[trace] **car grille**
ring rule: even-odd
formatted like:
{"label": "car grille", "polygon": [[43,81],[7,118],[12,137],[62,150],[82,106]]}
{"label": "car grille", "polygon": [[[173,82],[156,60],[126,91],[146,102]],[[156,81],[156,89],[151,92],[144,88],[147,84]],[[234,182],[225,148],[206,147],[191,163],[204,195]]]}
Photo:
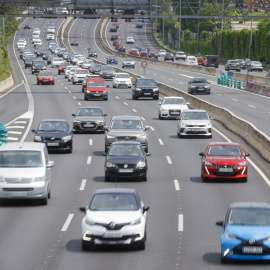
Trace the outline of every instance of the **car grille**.
{"label": "car grille", "polygon": [[[45,137],[44,140],[46,141],[55,141],[53,142],[61,141],[61,137],[59,138],[55,137]],[[53,140],[51,139],[53,138]]]}
{"label": "car grille", "polygon": [[[218,175],[226,176],[230,176],[234,174],[237,168],[237,166],[235,165],[214,165],[216,171]],[[227,171],[222,171],[221,173],[220,169],[223,170],[221,169],[225,170],[229,170],[226,172]]]}
{"label": "car grille", "polygon": [[152,89],[142,89],[141,92],[142,90],[144,94],[147,93],[151,93],[152,95],[153,91]]}
{"label": "car grille", "polygon": [[255,247],[261,247],[262,249],[262,253],[259,253],[259,255],[269,255],[270,253],[270,249],[265,245],[262,243],[267,239],[257,240],[254,244],[250,244],[249,241],[242,240],[240,245],[237,246],[232,250],[233,254],[239,254],[244,255],[242,254],[248,255],[248,254],[252,255],[253,254],[258,255],[258,253],[243,253],[243,247],[250,247],[248,246]]}
{"label": "car grille", "polygon": [[[136,164],[128,164],[124,163],[126,164],[117,164],[116,163],[117,167],[121,169],[122,168],[126,168],[124,169],[128,168],[129,169],[137,167],[136,166]],[[129,167],[124,166],[126,165]]]}
{"label": "car grille", "polygon": [[169,110],[169,115],[172,116],[180,116],[181,112],[181,110],[175,110],[171,109],[173,110]]}
{"label": "car grille", "polygon": [[128,225],[128,223],[116,224],[114,224],[113,228],[110,227],[111,223],[107,224],[101,223],[96,223],[95,225],[101,226],[107,229],[108,230],[118,230],[122,229],[125,225]]}
{"label": "car grille", "polygon": [[205,134],[208,132],[204,131],[199,131],[197,130],[196,132],[196,128],[195,130],[185,132],[187,133],[185,134],[191,134],[189,135],[196,134]]}
{"label": "car grille", "polygon": [[92,130],[97,128],[97,124],[94,122],[81,122],[81,128],[83,129]]}
{"label": "car grille", "polygon": [[102,241],[105,241],[109,243],[111,241],[117,241],[126,240],[130,238],[134,239],[138,237],[140,237],[140,235],[139,234],[135,234],[133,235],[125,235],[120,238],[104,238],[103,236],[97,235],[90,235],[91,238],[98,239]]}
{"label": "car grille", "polygon": [[10,191],[8,192],[17,191],[32,191],[35,189],[33,188],[3,188],[4,191]]}
{"label": "car grille", "polygon": [[117,141],[136,141],[137,139],[137,137],[135,136],[119,136],[118,138],[117,136]]}
{"label": "car grille", "polygon": [[205,127],[205,125],[186,125],[186,127]]}
{"label": "car grille", "polygon": [[31,178],[5,178],[5,181],[10,184],[26,183],[31,183],[33,179]]}

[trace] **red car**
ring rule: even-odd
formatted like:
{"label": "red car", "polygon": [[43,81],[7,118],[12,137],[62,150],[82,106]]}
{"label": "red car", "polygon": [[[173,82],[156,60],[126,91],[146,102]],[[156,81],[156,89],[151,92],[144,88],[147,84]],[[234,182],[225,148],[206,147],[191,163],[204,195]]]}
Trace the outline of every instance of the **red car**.
{"label": "red car", "polygon": [[123,44],[122,43],[120,40],[115,46],[115,49],[118,50],[119,46]]}
{"label": "red car", "polygon": [[55,83],[55,75],[50,71],[46,71],[46,70],[44,71],[40,71],[37,75],[37,85],[42,84],[50,84],[54,85]]}
{"label": "red car", "polygon": [[117,40],[116,39],[113,43],[113,46],[115,46],[119,43],[121,43],[121,41]]}
{"label": "red car", "polygon": [[242,180],[243,182],[247,182],[248,172],[248,165],[246,157],[250,155],[249,153],[244,153],[241,147],[238,143],[224,142],[213,142],[208,144],[205,152],[198,153],[201,157],[201,176],[203,183],[211,179],[231,179]]}
{"label": "red car", "polygon": [[125,22],[131,22],[131,18],[125,18]]}
{"label": "red car", "polygon": [[58,68],[58,75],[61,75],[59,74],[64,73],[68,65],[69,67],[70,63],[66,62],[63,63],[62,62]]}
{"label": "red car", "polygon": [[118,29],[119,29],[119,25],[120,24],[116,23],[111,24],[116,27]]}
{"label": "red car", "polygon": [[148,57],[148,52],[146,51],[141,51],[140,53],[140,57]]}
{"label": "red car", "polygon": [[196,57],[197,59],[198,65],[204,65],[204,57]]}
{"label": "red car", "polygon": [[130,55],[139,56],[139,50],[137,49],[131,49],[129,52]]}
{"label": "red car", "polygon": [[108,93],[107,89],[108,85],[106,85],[105,79],[101,78],[95,78],[91,77],[93,78],[88,78],[86,83],[86,87],[84,91],[84,100],[97,99],[108,100]]}

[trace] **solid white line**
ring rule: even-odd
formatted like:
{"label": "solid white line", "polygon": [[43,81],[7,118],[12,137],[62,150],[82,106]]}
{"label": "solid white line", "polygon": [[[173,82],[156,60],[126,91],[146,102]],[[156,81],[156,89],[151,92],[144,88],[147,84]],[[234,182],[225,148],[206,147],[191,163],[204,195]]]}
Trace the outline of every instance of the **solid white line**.
{"label": "solid white line", "polygon": [[22,132],[13,131],[9,131],[8,134],[22,134]]}
{"label": "solid white line", "polygon": [[85,179],[83,179],[79,190],[82,191],[84,190],[87,180]]}
{"label": "solid white line", "polygon": [[9,137],[8,135],[8,140],[10,140],[15,141],[19,139],[14,137]]}
{"label": "solid white line", "polygon": [[183,84],[183,82],[179,82],[177,83]]}
{"label": "solid white line", "polygon": [[230,99],[234,101],[239,101],[235,99],[234,99]]}
{"label": "solid white line", "polygon": [[166,157],[168,164],[172,164],[172,162],[169,156],[166,156]]}
{"label": "solid white line", "polygon": [[131,109],[135,112],[138,112],[134,109]]}
{"label": "solid white line", "polygon": [[178,217],[178,231],[181,231],[182,233],[183,229],[183,214],[179,214]]}
{"label": "solid white line", "polygon": [[256,107],[252,105],[247,105],[253,108],[257,108]]}
{"label": "solid white line", "polygon": [[24,129],[26,127],[22,126],[8,126],[5,128],[10,129],[8,128],[13,128]]}
{"label": "solid white line", "polygon": [[164,145],[163,141],[160,139],[158,139],[158,140],[160,144],[160,145]]}
{"label": "solid white line", "polygon": [[124,102],[123,103],[128,106],[128,103]]}
{"label": "solid white line", "polygon": [[61,230],[61,231],[65,231],[69,228],[68,227],[70,224],[74,215],[75,214],[69,214],[69,215]]}
{"label": "solid white line", "polygon": [[92,145],[93,144],[93,140],[91,139],[89,139],[89,145]]}
{"label": "solid white line", "polygon": [[91,156],[88,156],[87,160],[87,164],[90,164],[91,162]]}
{"label": "solid white line", "polygon": [[216,94],[216,95],[221,96],[220,94]]}
{"label": "solid white line", "polygon": [[180,191],[180,186],[178,180],[174,180],[175,187],[176,191]]}
{"label": "solid white line", "polygon": [[26,124],[28,122],[24,121],[14,121],[15,124]]}

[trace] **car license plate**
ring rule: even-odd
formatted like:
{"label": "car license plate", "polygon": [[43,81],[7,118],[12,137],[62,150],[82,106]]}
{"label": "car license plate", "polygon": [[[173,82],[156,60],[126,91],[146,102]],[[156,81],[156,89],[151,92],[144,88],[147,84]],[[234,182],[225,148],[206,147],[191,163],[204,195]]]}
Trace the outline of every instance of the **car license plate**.
{"label": "car license plate", "polygon": [[43,80],[43,82],[50,82],[47,80]]}
{"label": "car license plate", "polygon": [[143,93],[146,95],[151,95],[151,93]]}
{"label": "car license plate", "polygon": [[94,94],[94,96],[100,96],[100,94]]}
{"label": "car license plate", "polygon": [[12,197],[25,197],[27,194],[27,192],[11,192],[10,195]]}
{"label": "car license plate", "polygon": [[179,115],[179,112],[171,112],[171,115]]}
{"label": "car license plate", "polygon": [[219,172],[233,172],[233,168],[219,168]]}
{"label": "car license plate", "polygon": [[118,232],[106,232],[103,234],[103,238],[121,238],[122,236],[122,234]]}
{"label": "car license plate", "polygon": [[198,90],[202,91],[203,90],[205,89],[203,88],[198,88]]}
{"label": "car license plate", "polygon": [[47,143],[47,146],[59,146],[59,143]]}
{"label": "car license plate", "polygon": [[92,124],[85,124],[84,127],[94,127],[94,125]]}
{"label": "car license plate", "polygon": [[119,169],[119,172],[122,173],[129,173],[133,172],[133,169]]}
{"label": "car license plate", "polygon": [[243,253],[254,254],[254,253],[257,254],[262,254],[263,250],[261,246],[244,246],[243,249]]}

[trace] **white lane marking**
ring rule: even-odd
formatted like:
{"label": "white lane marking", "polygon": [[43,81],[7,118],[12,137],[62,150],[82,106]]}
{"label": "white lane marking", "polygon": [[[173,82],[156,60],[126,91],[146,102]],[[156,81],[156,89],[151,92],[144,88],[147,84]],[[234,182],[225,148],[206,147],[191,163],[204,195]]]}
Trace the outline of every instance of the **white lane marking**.
{"label": "white lane marking", "polygon": [[180,186],[178,180],[174,180],[175,187],[176,191],[180,191]]}
{"label": "white lane marking", "polygon": [[117,96],[114,97],[117,99],[119,99],[119,97]]}
{"label": "white lane marking", "polygon": [[15,124],[26,124],[28,122],[24,121],[14,121]]}
{"label": "white lane marking", "polygon": [[179,82],[177,83],[183,84],[183,82]]}
{"label": "white lane marking", "polygon": [[128,103],[124,102],[123,102],[127,107],[128,105]]}
{"label": "white lane marking", "polygon": [[218,96],[222,96],[220,94],[216,94]]}
{"label": "white lane marking", "polygon": [[62,228],[61,231],[66,231],[68,228],[71,222],[74,215],[75,214],[69,214],[69,217],[68,215],[67,219]]}
{"label": "white lane marking", "polygon": [[253,108],[257,108],[256,107],[252,105],[247,105]]}
{"label": "white lane marking", "polygon": [[13,131],[9,131],[8,134],[22,134],[22,132]]}
{"label": "white lane marking", "polygon": [[91,139],[89,139],[89,145],[92,145],[93,144],[93,140]]}
{"label": "white lane marking", "polygon": [[67,89],[67,87],[63,87],[66,89]]}
{"label": "white lane marking", "polygon": [[230,99],[234,101],[239,101],[235,99],[234,99]]}
{"label": "white lane marking", "polygon": [[7,126],[6,128],[8,129],[13,128],[24,129],[26,127],[22,126]]}
{"label": "white lane marking", "polygon": [[135,112],[138,112],[134,109],[131,109]]}
{"label": "white lane marking", "polygon": [[173,81],[173,79],[168,79],[171,81]]}
{"label": "white lane marking", "polygon": [[84,190],[87,180],[85,179],[83,179],[79,190],[82,191]]}
{"label": "white lane marking", "polygon": [[193,78],[194,77],[183,74],[178,74],[181,76],[189,78]]}
{"label": "white lane marking", "polygon": [[180,232],[181,231],[182,233],[183,229],[183,214],[179,214],[178,217],[178,231]]}
{"label": "white lane marking", "polygon": [[151,126],[150,127],[150,128],[153,132],[155,129]]}
{"label": "white lane marking", "polygon": [[166,156],[166,157],[168,164],[172,164],[172,162],[169,156]]}
{"label": "white lane marking", "polygon": [[158,140],[160,144],[160,145],[164,145],[163,141],[160,139],[158,139]]}
{"label": "white lane marking", "polygon": [[87,164],[90,164],[91,162],[91,156],[88,156],[87,160]]}
{"label": "white lane marking", "polygon": [[71,94],[71,91],[68,91],[69,94]]}
{"label": "white lane marking", "polygon": [[18,139],[19,138],[11,137],[8,136],[8,140],[17,141]]}
{"label": "white lane marking", "polygon": [[80,101],[79,103],[78,101],[78,105],[81,105]]}
{"label": "white lane marking", "polygon": [[145,121],[145,118],[143,117],[140,118],[144,121]]}
{"label": "white lane marking", "polygon": [[77,99],[74,95],[73,98],[74,99],[76,100]]}

